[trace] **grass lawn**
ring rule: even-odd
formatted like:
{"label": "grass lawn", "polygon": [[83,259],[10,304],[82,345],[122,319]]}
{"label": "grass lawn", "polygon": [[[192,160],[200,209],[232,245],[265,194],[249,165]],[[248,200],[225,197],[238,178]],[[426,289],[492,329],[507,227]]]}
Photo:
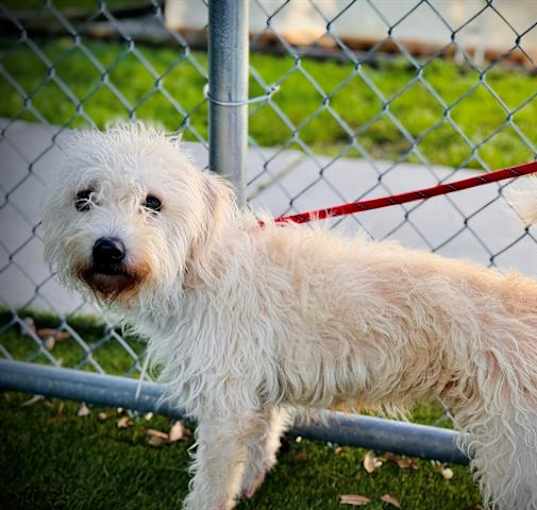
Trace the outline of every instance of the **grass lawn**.
{"label": "grass lawn", "polygon": [[[336,154],[343,150],[346,156],[360,156],[359,145],[375,158],[420,160],[420,154],[431,162],[453,166],[480,167],[479,158],[491,168],[523,162],[535,157],[514,127],[507,122],[508,114],[499,101],[512,113],[510,119],[531,143],[537,146],[537,100],[525,101],[537,94],[537,77],[498,66],[487,73],[481,81],[478,71],[439,59],[425,66],[420,73],[427,86],[417,79],[416,69],[403,60],[361,66],[358,70],[348,63],[302,59],[298,66],[291,57],[252,54],[250,63],[267,84],[278,82],[281,88],[273,97],[274,105],[286,114],[290,124],[284,120],[267,104],[252,105],[250,109],[250,134],[262,146],[285,145],[296,148],[297,144],[291,138],[295,127],[300,139],[318,153]],[[180,50],[136,46],[134,51],[125,44],[83,41],[96,60],[69,39],[59,39],[39,44],[49,62],[45,62],[26,46],[4,40],[0,45],[0,61],[4,69],[23,89],[19,91],[0,74],[0,116],[37,120],[31,109],[35,108],[47,122],[77,126],[85,123],[82,114],[87,114],[100,127],[113,118],[126,117],[131,110],[140,118],[157,120],[173,131],[186,124],[207,138],[207,104],[204,100],[202,89],[206,82],[203,69],[208,65],[205,53],[191,54],[201,66],[201,73]],[[263,92],[252,78],[250,95],[255,96]],[[314,79],[318,86],[313,86],[301,69]],[[414,139],[420,153],[410,151]],[[144,60],[153,67],[150,73],[143,64]],[[451,119],[460,129],[453,128],[447,119]],[[194,139],[193,133],[187,131],[186,138]],[[353,138],[358,145],[349,146]]]}
{"label": "grass lawn", "polygon": [[[3,468],[0,484],[0,508],[11,509],[164,509],[177,508],[186,493],[189,478],[187,466],[192,439],[158,447],[148,445],[147,429],[169,431],[170,419],[157,416],[148,421],[143,417],[135,418],[128,428],[118,428],[119,417],[117,410],[93,408],[88,416],[76,416],[80,404],[46,400],[23,406],[31,396],[14,393],[0,393],[0,464]],[[339,495],[356,494],[371,497],[370,509],[395,508],[379,499],[387,493],[401,502],[401,508],[415,510],[446,509],[461,510],[478,508],[479,494],[467,467],[449,466],[455,475],[448,481],[430,461],[418,460],[413,467],[405,469],[388,460],[371,475],[362,467],[365,450],[302,440],[289,439],[282,450],[279,463],[252,501],[240,503],[239,509],[263,509],[294,510],[347,508],[339,503]],[[132,358],[112,340],[101,345],[101,339],[112,333],[91,319],[69,319],[69,323],[87,343],[96,358],[109,373],[124,373],[132,365]],[[18,359],[27,359],[36,349],[36,343],[20,333],[20,326],[13,324],[0,334],[0,344]],[[50,352],[66,366],[77,366],[84,357],[76,341],[72,338],[57,343]],[[61,327],[61,322],[52,316],[20,312],[20,318],[33,317],[37,329]],[[415,412],[414,420],[424,423],[435,423],[441,413],[438,407],[423,405]],[[10,324],[10,313],[1,313],[0,326]],[[129,344],[139,352],[141,344],[135,339],[129,339]]]}

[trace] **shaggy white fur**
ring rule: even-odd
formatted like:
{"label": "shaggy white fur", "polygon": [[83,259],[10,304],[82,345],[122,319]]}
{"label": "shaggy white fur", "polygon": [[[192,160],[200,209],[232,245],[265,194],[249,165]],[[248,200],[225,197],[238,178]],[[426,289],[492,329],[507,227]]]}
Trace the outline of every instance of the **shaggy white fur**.
{"label": "shaggy white fur", "polygon": [[[168,384],[169,398],[199,420],[192,486],[184,507],[190,510],[231,510],[238,496],[251,496],[275,461],[280,435],[288,427],[293,409],[316,409],[348,404],[353,407],[379,408],[396,413],[404,412],[417,401],[439,396],[452,409],[458,429],[469,433],[472,462],[485,502],[506,510],[537,510],[537,281],[515,274],[506,275],[468,263],[406,249],[394,243],[343,238],[327,230],[296,225],[275,226],[267,216],[261,228],[255,215],[237,208],[230,187],[220,177],[199,171],[160,130],[138,124],[112,126],[106,133],[91,131],[79,133],[70,144],[67,164],[44,217],[46,255],[65,283],[119,312],[136,331],[149,339],[149,356],[162,369],[161,379]],[[109,262],[95,256],[97,239],[120,240],[124,258]],[[537,218],[537,192],[522,194],[525,217]]]}

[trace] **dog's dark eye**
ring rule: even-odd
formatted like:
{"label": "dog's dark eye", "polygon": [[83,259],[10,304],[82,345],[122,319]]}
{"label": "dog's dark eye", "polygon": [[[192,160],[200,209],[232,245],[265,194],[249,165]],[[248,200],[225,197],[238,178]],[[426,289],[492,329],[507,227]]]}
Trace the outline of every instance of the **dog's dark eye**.
{"label": "dog's dark eye", "polygon": [[149,194],[146,198],[144,203],[143,204],[144,207],[153,211],[158,212],[160,211],[162,207],[162,203],[161,202],[156,196]]}
{"label": "dog's dark eye", "polygon": [[84,212],[89,210],[91,206],[91,200],[90,202],[91,194],[95,191],[92,189],[86,189],[78,192],[76,196],[74,204],[76,209],[80,212]]}

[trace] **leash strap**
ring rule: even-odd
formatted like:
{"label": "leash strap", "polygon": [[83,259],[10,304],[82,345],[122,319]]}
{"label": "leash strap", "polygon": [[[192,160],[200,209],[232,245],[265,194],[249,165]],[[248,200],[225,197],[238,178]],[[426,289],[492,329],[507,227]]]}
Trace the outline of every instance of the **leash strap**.
{"label": "leash strap", "polygon": [[322,209],[286,216],[281,216],[275,219],[275,223],[302,223],[356,213],[365,211],[429,198],[479,186],[494,182],[517,177],[537,172],[537,161],[534,161],[454,182],[385,197],[344,204]]}

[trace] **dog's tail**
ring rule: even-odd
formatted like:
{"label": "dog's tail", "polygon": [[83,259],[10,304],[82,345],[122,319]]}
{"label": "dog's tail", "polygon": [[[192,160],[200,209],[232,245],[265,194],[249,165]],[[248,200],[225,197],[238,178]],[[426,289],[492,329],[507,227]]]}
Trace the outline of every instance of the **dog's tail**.
{"label": "dog's tail", "polygon": [[521,182],[516,184],[508,189],[505,194],[508,201],[527,226],[537,224],[537,175],[531,175],[533,176],[524,177],[520,179]]}

